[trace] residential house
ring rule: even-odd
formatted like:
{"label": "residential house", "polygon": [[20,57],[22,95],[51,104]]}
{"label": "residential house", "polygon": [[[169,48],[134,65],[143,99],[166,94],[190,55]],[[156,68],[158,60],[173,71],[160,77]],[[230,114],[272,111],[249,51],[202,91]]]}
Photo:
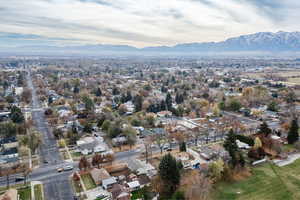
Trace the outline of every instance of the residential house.
{"label": "residential house", "polygon": [[113,200],[129,200],[131,199],[130,192],[126,187],[120,184],[114,184],[110,190],[109,190],[112,194],[112,196]]}
{"label": "residential house", "polygon": [[92,178],[97,185],[101,185],[103,180],[111,178],[110,174],[105,170],[107,169],[101,168],[102,169],[94,168],[90,171],[90,173]]}
{"label": "residential house", "polygon": [[132,158],[131,158],[127,160],[127,162],[128,168],[132,171],[137,173],[137,175],[141,175],[144,174],[150,177],[152,177],[156,175],[157,173],[156,169],[149,163],[147,163],[138,159]]}
{"label": "residential house", "polygon": [[127,184],[131,192],[135,191],[139,189],[140,189],[141,185],[140,185],[139,181],[131,181],[133,182],[128,182]]}
{"label": "residential house", "polygon": [[76,143],[80,151],[83,155],[86,155],[94,152],[97,153],[101,153],[110,152],[111,154],[111,150],[108,147],[106,143],[105,144],[102,137],[84,137],[77,141]]}
{"label": "residential house", "polygon": [[7,148],[9,149],[2,148],[2,150],[0,152],[0,163],[5,163],[14,162],[18,160],[18,150],[15,146],[14,148]]}
{"label": "residential house", "polygon": [[115,177],[112,177],[102,180],[102,187],[107,190],[108,189],[113,187],[113,185],[117,183],[117,181]]}

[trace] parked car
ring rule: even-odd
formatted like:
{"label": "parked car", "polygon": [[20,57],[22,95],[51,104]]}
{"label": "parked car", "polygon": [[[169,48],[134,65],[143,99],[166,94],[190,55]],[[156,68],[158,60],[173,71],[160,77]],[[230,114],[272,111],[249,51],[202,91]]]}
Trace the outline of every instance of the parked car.
{"label": "parked car", "polygon": [[15,179],[15,183],[16,182],[24,181],[25,179],[25,177],[16,177]]}

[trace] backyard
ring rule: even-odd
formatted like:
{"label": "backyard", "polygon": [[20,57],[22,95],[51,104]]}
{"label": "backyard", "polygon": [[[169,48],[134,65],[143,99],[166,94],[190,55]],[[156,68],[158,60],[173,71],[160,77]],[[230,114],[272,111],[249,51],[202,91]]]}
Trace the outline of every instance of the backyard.
{"label": "backyard", "polygon": [[90,174],[82,174],[81,177],[84,184],[87,190],[93,189],[96,188],[96,185],[92,178]]}
{"label": "backyard", "polygon": [[252,169],[252,176],[244,180],[233,183],[222,183],[218,184],[215,195],[212,199],[225,200],[243,199],[264,200],[283,200],[281,199],[289,200],[300,199],[300,173],[299,175],[300,167],[300,159],[291,164],[283,167],[278,167],[270,163],[266,163],[260,166],[256,167]]}
{"label": "backyard", "polygon": [[20,200],[31,200],[31,187],[29,186],[25,186],[27,187],[23,187],[18,189],[18,194],[20,198]]}

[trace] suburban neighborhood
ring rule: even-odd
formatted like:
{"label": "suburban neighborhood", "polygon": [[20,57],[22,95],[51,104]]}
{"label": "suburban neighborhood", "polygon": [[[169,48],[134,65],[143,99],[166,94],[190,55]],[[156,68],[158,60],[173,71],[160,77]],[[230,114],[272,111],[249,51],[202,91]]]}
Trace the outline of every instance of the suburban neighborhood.
{"label": "suburban neighborhood", "polygon": [[300,192],[288,193],[291,189],[296,189],[299,179],[295,174],[299,167],[300,149],[298,120],[300,91],[297,79],[300,75],[298,70],[299,60],[259,60],[251,61],[225,59],[207,60],[151,59],[122,61],[118,59],[54,59],[46,58],[22,60],[15,58],[1,60],[0,83],[1,87],[0,112],[0,195],[0,200],[59,199],[120,200],[143,199],[234,199],[238,197],[248,199],[252,195],[260,195],[257,199],[298,199]]}

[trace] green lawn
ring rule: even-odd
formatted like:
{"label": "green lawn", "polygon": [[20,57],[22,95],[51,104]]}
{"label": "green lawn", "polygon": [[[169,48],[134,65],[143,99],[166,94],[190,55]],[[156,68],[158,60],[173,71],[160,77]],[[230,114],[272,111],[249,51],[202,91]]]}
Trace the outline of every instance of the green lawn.
{"label": "green lawn", "polygon": [[43,200],[43,194],[42,185],[40,184],[36,185],[34,187],[35,200]]}
{"label": "green lawn", "polygon": [[150,196],[149,192],[149,188],[147,187],[143,187],[145,188],[142,188],[138,190],[132,192],[131,200],[142,199],[151,199]]}
{"label": "green lawn", "polygon": [[143,194],[142,191],[138,190],[133,192],[132,191],[131,195],[132,193],[131,200],[142,199],[143,198]]}
{"label": "green lawn", "polygon": [[221,183],[217,185],[216,191],[214,197],[211,199],[222,200],[293,200],[300,199],[300,159],[291,164],[284,167],[278,167],[272,164],[266,163],[261,166],[255,167],[252,171],[253,175],[245,180],[234,183]]}
{"label": "green lawn", "polygon": [[18,193],[20,197],[20,200],[31,200],[31,187],[29,186],[25,186],[27,187],[21,188],[18,189]]}
{"label": "green lawn", "polygon": [[287,152],[295,150],[295,148],[293,144],[286,144],[282,146],[284,152]]}
{"label": "green lawn", "polygon": [[71,156],[74,158],[81,157],[81,153],[77,152],[71,152]]}
{"label": "green lawn", "polygon": [[81,175],[81,177],[86,188],[88,190],[95,188],[96,188],[96,185],[92,178],[90,174],[83,174],[85,175]]}

